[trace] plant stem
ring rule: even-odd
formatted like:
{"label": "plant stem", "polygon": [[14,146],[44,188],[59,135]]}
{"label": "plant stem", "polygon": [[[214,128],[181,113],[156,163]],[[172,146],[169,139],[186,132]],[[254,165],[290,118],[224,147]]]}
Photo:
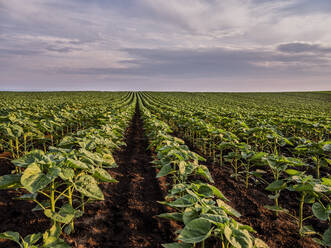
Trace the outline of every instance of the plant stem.
{"label": "plant stem", "polygon": [[303,193],[300,201],[299,217],[299,229],[301,233],[301,230],[303,226],[303,211],[304,201],[306,194],[307,193]]}

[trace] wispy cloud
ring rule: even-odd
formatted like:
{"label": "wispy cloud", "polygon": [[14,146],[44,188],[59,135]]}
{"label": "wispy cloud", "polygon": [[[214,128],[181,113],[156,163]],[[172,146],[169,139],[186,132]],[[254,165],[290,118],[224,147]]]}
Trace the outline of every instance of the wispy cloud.
{"label": "wispy cloud", "polygon": [[315,44],[300,42],[295,42],[291,43],[288,43],[279,45],[278,48],[279,51],[290,53],[303,53],[307,52],[312,53],[318,53],[318,56],[321,52],[323,54],[327,53],[331,53],[331,47],[326,47],[319,44]]}

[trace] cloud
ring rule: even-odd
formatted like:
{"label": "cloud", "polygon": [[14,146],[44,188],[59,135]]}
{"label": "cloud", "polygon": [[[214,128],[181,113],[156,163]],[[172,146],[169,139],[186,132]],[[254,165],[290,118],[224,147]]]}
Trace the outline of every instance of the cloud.
{"label": "cloud", "polygon": [[331,47],[326,47],[319,44],[313,44],[301,42],[294,42],[292,43],[288,43],[279,45],[277,48],[279,51],[289,53],[303,53],[307,52],[312,53],[331,53]]}
{"label": "cloud", "polygon": [[49,46],[45,48],[47,49],[46,50],[53,52],[64,53],[69,53],[73,51],[79,51],[84,50],[80,48],[68,47],[59,47]]}
{"label": "cloud", "polygon": [[124,49],[132,59],[120,61],[122,67],[101,67],[67,68],[61,68],[60,71],[67,74],[106,75],[147,76],[163,76],[184,78],[229,77],[257,77],[282,75],[283,76],[294,76],[299,72],[302,74],[313,74],[317,72],[330,75],[331,62],[326,57],[302,54],[293,54],[285,55],[272,50],[250,49],[245,50],[241,49],[230,49],[221,48],[201,49]]}
{"label": "cloud", "polygon": [[34,56],[39,55],[42,53],[39,51],[34,50],[20,49],[1,49],[0,47],[0,54],[3,56],[9,57],[10,56]]}
{"label": "cloud", "polygon": [[[157,81],[161,78],[181,81],[198,79],[202,81],[228,78],[242,80],[242,85],[249,79],[271,77],[282,80],[289,77],[298,79],[322,77],[326,80],[330,78],[331,35],[329,31],[331,24],[331,8],[328,0],[274,0],[167,0],[94,0],[30,0],[22,5],[22,0],[14,0],[6,1],[0,0],[0,55],[0,69],[7,72],[7,80],[15,80],[21,82],[27,80],[44,82],[46,77],[51,74],[59,80],[73,81],[116,80],[120,77],[122,82],[143,78]],[[15,73],[19,67],[20,73]]]}

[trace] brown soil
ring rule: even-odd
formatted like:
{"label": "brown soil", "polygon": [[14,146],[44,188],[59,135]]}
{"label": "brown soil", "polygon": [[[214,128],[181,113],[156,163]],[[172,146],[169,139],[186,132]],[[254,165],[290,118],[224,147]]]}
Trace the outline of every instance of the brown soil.
{"label": "brown soil", "polygon": [[[257,185],[251,184],[247,190],[242,181],[237,181],[229,175],[233,174],[230,167],[225,166],[215,165],[209,158],[206,163],[212,175],[215,182],[215,186],[220,189],[229,200],[228,204],[240,212],[242,216],[236,220],[243,224],[250,225],[257,232],[255,236],[263,240],[272,248],[320,248],[321,246],[315,243],[311,237],[301,237],[298,232],[298,226],[294,219],[283,213],[277,217],[274,212],[266,209],[264,205],[273,205],[273,201],[268,198],[268,193],[264,190],[265,186],[261,184]],[[283,191],[280,198],[280,204],[284,207],[291,210],[291,214],[295,214],[298,208],[298,204],[295,193]],[[316,230],[321,232],[327,228],[327,223],[310,219],[305,221],[304,225],[313,225]],[[185,141],[190,149],[202,155],[202,152],[194,148],[186,139]],[[310,207],[306,206],[304,210],[305,213],[311,213]]]}
{"label": "brown soil", "polygon": [[156,172],[151,163],[152,159],[151,153],[147,150],[148,142],[144,133],[142,120],[140,118],[139,110],[137,109],[126,139],[127,147],[115,154],[115,159],[119,167],[109,172],[119,181],[117,184],[103,184],[102,188],[105,195],[105,200],[88,205],[86,214],[76,222],[76,233],[67,239],[74,247],[160,247],[162,243],[171,242],[174,238],[172,228],[168,221],[160,219],[155,216],[166,211],[162,205],[156,202],[163,200],[163,194],[158,181],[155,177]]}
{"label": "brown soil", "polygon": [[[37,205],[30,201],[24,201],[16,200],[12,199],[19,196],[24,192],[21,190],[0,190],[0,233],[7,231],[12,231],[19,232],[23,237],[27,235],[32,233],[43,232],[49,228],[50,223],[48,219],[40,212],[32,212],[31,210]],[[0,176],[10,174],[14,167],[7,159],[0,159]],[[6,241],[0,239],[0,248],[16,248],[19,246],[12,242]]]}

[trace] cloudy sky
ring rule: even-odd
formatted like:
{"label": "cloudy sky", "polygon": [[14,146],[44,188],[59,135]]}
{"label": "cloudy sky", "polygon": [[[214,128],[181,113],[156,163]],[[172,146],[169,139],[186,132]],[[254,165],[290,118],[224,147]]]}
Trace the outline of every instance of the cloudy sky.
{"label": "cloudy sky", "polygon": [[331,0],[85,0],[0,0],[0,90],[179,90],[202,91],[276,91],[331,90]]}

